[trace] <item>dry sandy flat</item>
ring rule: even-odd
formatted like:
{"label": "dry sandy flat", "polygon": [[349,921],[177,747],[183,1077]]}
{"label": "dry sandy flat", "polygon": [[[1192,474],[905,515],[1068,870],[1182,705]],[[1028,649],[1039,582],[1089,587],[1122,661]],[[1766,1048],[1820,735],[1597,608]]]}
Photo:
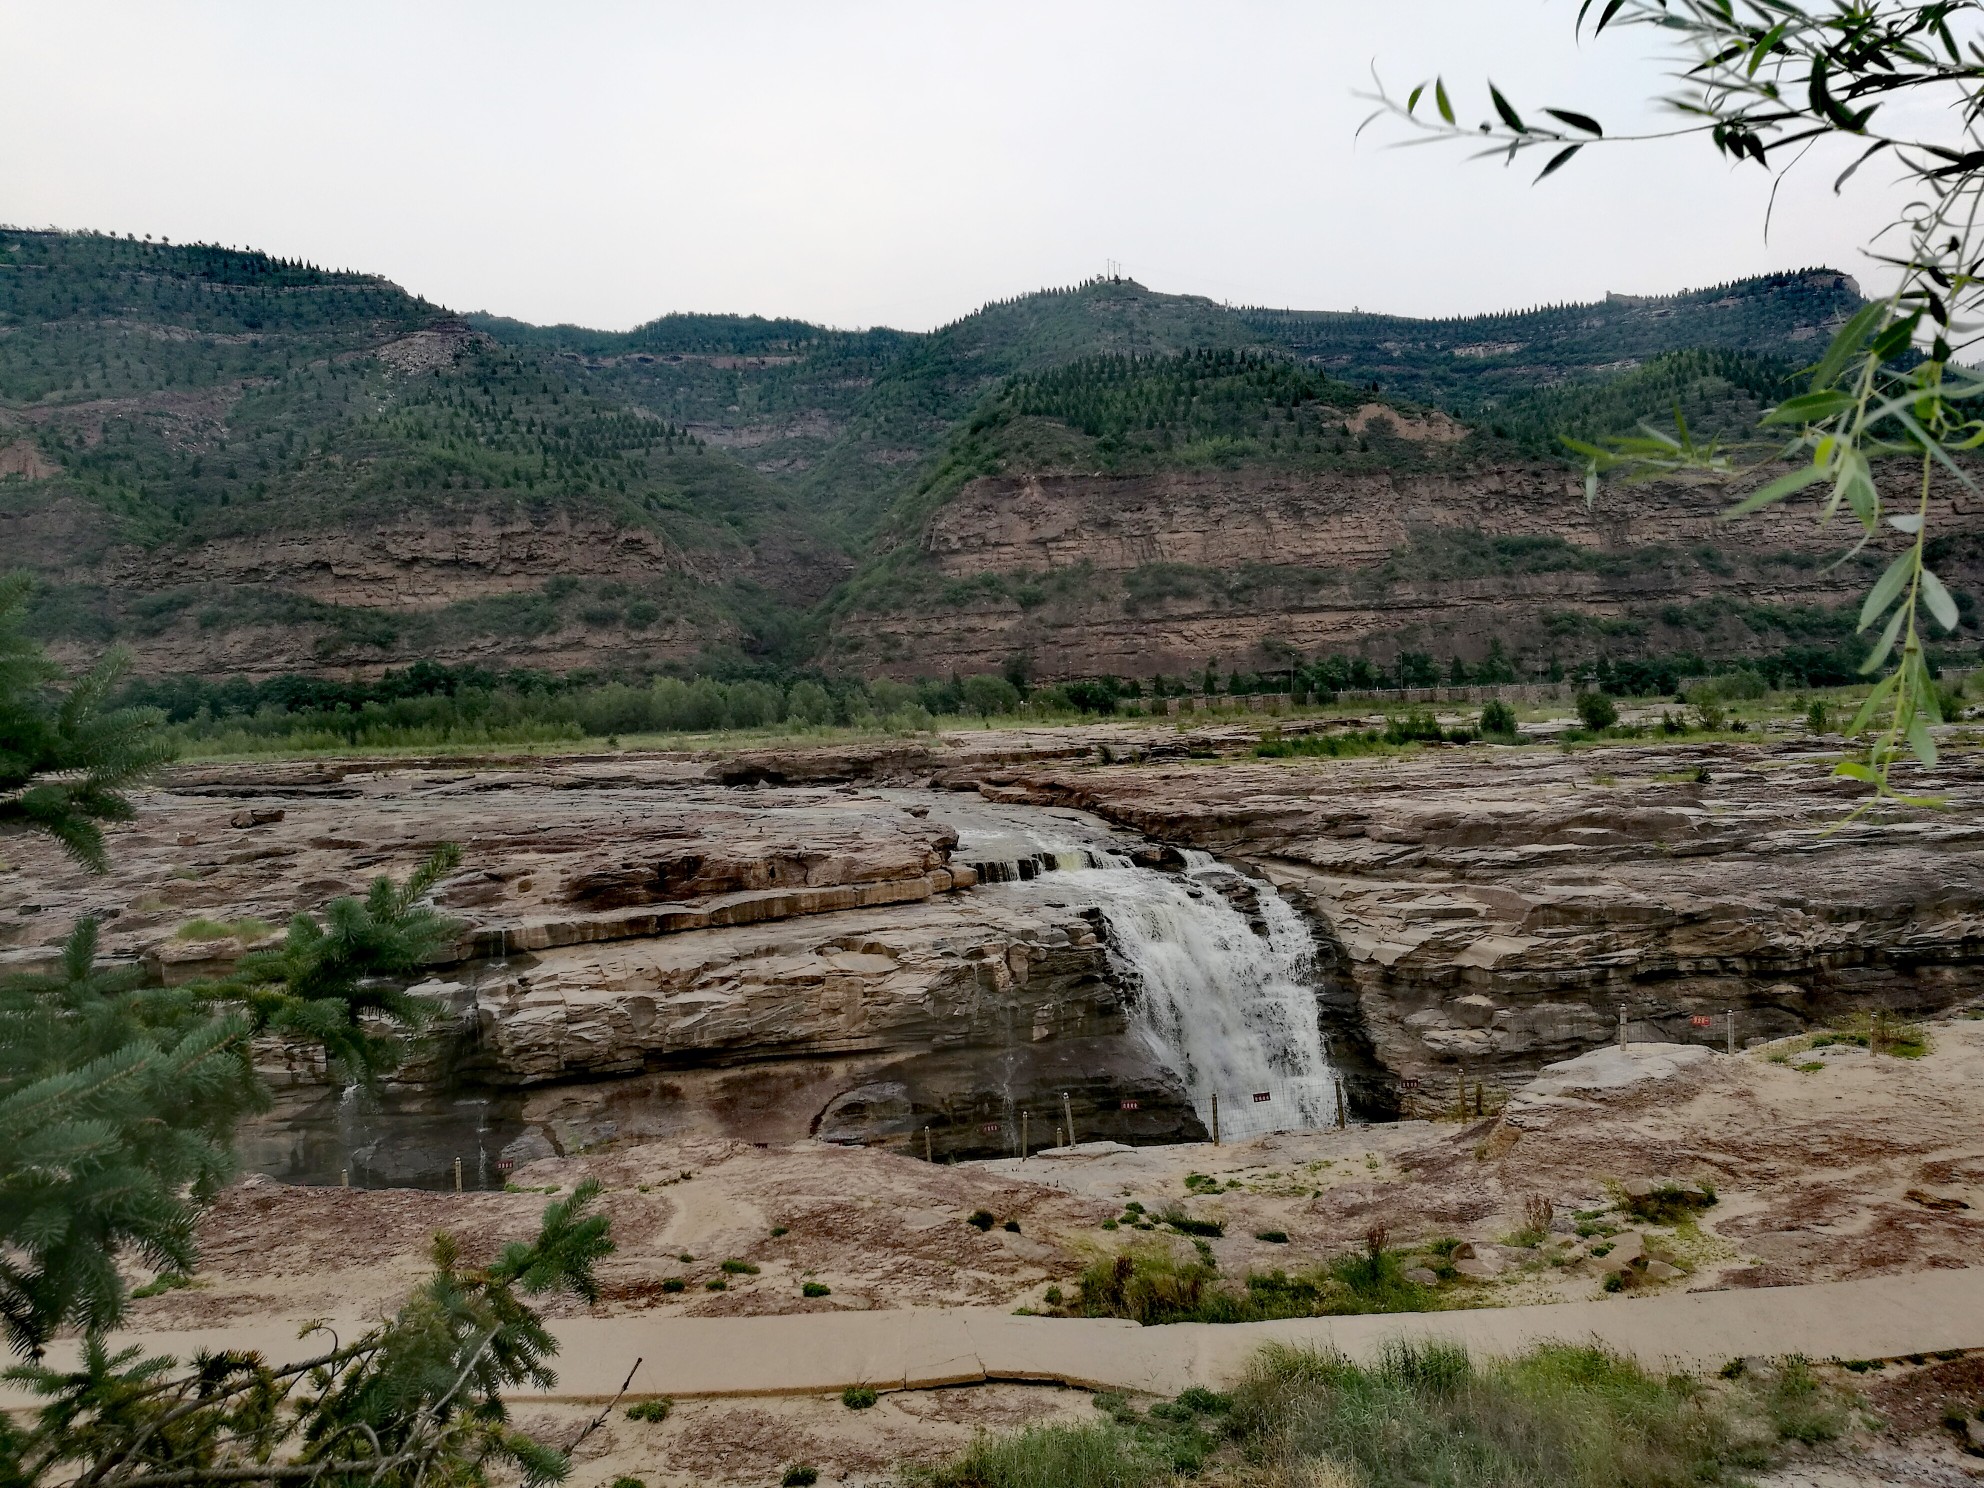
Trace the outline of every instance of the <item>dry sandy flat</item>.
{"label": "dry sandy flat", "polygon": [[[904,1464],[939,1462],[966,1447],[977,1432],[1007,1432],[1038,1423],[1099,1418],[1088,1393],[1056,1386],[990,1385],[884,1395],[873,1408],[853,1412],[835,1398],[788,1398],[746,1401],[688,1401],[677,1404],[663,1423],[631,1422],[619,1410],[579,1448],[569,1482],[576,1488],[605,1488],[622,1475],[639,1477],[650,1488],[697,1488],[701,1485],[768,1485],[778,1483],[786,1466],[815,1466],[823,1484],[894,1485]],[[561,1447],[574,1440],[596,1412],[578,1406],[539,1406],[520,1408],[517,1423],[537,1437]]]}
{"label": "dry sandy flat", "polygon": [[[1932,1025],[1933,1049],[1920,1060],[1897,1060],[1845,1045],[1772,1063],[1764,1051],[1710,1059],[1667,1079],[1545,1105],[1509,1120],[1414,1122],[1262,1139],[1241,1145],[1144,1148],[1091,1157],[950,1166],[813,1143],[770,1149],[719,1141],[641,1144],[524,1167],[514,1177],[537,1192],[450,1194],[298,1188],[255,1179],[231,1189],[204,1221],[199,1284],[136,1304],[137,1327],[176,1328],[258,1316],[364,1315],[391,1304],[422,1271],[432,1233],[447,1228],[475,1255],[529,1232],[548,1196],[589,1175],[602,1181],[619,1251],[604,1265],[602,1315],[661,1307],[698,1315],[742,1315],[840,1308],[1036,1304],[1049,1283],[1067,1284],[1093,1253],[1128,1242],[1186,1244],[1160,1230],[1102,1229],[1133,1198],[1152,1212],[1171,1205],[1226,1226],[1211,1248],[1224,1271],[1311,1265],[1362,1244],[1368,1228],[1383,1225],[1397,1244],[1444,1234],[1493,1245],[1521,1226],[1526,1197],[1550,1199],[1561,1231],[1598,1210],[1601,1227],[1639,1230],[1685,1272],[1668,1287],[1760,1286],[1979,1264],[1984,1258],[1984,1137],[1975,1094],[1984,1088],[1984,1023],[1959,1019]],[[1462,1285],[1455,1300],[1488,1305],[1601,1295],[1596,1266],[1560,1234],[1559,1255],[1504,1247],[1505,1275]],[[1618,1182],[1670,1177],[1712,1184],[1719,1201],[1678,1232],[1641,1226],[1613,1210]],[[1000,1223],[983,1235],[964,1221],[981,1208]],[[756,1264],[757,1274],[723,1276],[726,1258]],[[805,1281],[828,1285],[830,1297],[804,1298]],[[1285,1245],[1254,1238],[1279,1230]]]}
{"label": "dry sandy flat", "polygon": [[[1262,1266],[1304,1267],[1359,1246],[1373,1224],[1407,1245],[1441,1233],[1475,1241],[1506,1263],[1500,1276],[1445,1283],[1452,1302],[1474,1306],[1606,1296],[1592,1248],[1610,1237],[1561,1233],[1596,1211],[1598,1229],[1636,1230],[1683,1271],[1665,1289],[1752,1287],[1979,1264],[1984,1257],[1983,1021],[1931,1024],[1932,1050],[1918,1061],[1876,1057],[1854,1047],[1718,1055],[1661,1080],[1540,1103],[1507,1119],[1428,1122],[1079,1157],[950,1166],[813,1143],[772,1149],[716,1141],[640,1144],[536,1164],[514,1175],[534,1192],[452,1194],[297,1188],[255,1179],[231,1188],[202,1225],[203,1265],[197,1285],[136,1303],[133,1326],[151,1331],[257,1318],[364,1317],[388,1308],[422,1272],[432,1233],[447,1228],[475,1255],[530,1232],[551,1188],[599,1177],[619,1250],[605,1265],[601,1316],[664,1308],[702,1316],[955,1305],[1038,1306],[1048,1284],[1068,1285],[1088,1257],[1126,1241],[1186,1247],[1182,1236],[1100,1227],[1133,1199],[1154,1212],[1171,1203],[1226,1227],[1211,1249],[1227,1275]],[[828,1483],[885,1483],[897,1463],[955,1452],[974,1432],[1091,1413],[1084,1394],[1056,1388],[997,1385],[894,1396],[858,1415],[831,1399],[685,1402],[659,1426],[614,1418],[585,1445],[573,1482],[585,1488],[631,1473],[654,1487],[775,1482],[786,1464],[810,1462]],[[1974,1358],[1851,1376],[1887,1428],[1769,1479],[1774,1488],[1965,1483],[1976,1465],[1937,1422],[1950,1399],[1984,1404],[1984,1364]],[[1642,1225],[1614,1209],[1619,1183],[1651,1176],[1712,1183],[1719,1201],[1678,1230]],[[1498,1245],[1519,1225],[1528,1195],[1547,1196],[1560,1216],[1556,1249]],[[589,1411],[534,1404],[522,1413],[556,1443],[574,1437]],[[979,1208],[1020,1227],[980,1233],[965,1220]],[[734,1257],[760,1269],[725,1278],[719,1263]],[[808,1279],[829,1286],[829,1297],[803,1297]]]}

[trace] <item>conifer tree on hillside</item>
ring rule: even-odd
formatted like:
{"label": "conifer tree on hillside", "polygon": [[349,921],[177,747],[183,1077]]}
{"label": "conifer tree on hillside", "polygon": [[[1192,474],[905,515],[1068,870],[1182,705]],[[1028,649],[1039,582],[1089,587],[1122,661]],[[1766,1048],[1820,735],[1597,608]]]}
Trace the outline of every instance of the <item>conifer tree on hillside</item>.
{"label": "conifer tree on hillside", "polygon": [[105,709],[105,701],[128,667],[122,652],[112,652],[87,674],[62,688],[60,671],[22,631],[31,582],[24,573],[0,577],[0,834],[34,831],[52,836],[80,862],[99,873],[106,866],[100,823],[129,820],[133,812],[123,790],[159,768],[171,754],[158,732],[164,717],[148,709]]}

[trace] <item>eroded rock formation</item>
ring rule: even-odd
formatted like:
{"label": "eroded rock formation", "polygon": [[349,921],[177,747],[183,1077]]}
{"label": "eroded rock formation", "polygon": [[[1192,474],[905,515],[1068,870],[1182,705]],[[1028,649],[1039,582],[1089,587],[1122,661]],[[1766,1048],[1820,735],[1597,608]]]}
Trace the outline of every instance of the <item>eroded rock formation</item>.
{"label": "eroded rock formation", "polygon": [[1402,1079],[1420,1079],[1457,1066],[1510,1079],[1611,1037],[1624,1012],[1630,1036],[1724,1042],[1731,1010],[1739,1044],[1861,1008],[1913,1011],[1947,1006],[1977,992],[1984,963],[1984,770],[1970,753],[1952,753],[1919,789],[1945,798],[1944,810],[1877,813],[1844,822],[1860,798],[1830,774],[1836,755],[1817,746],[1787,745],[1620,748],[1579,754],[1441,747],[1410,758],[1066,769],[958,768],[949,782],[1009,799],[1079,806],[1156,837],[1244,859],[1309,907],[1356,999],[1382,1062]]}
{"label": "eroded rock formation", "polygon": [[[1054,873],[1052,854],[996,863],[957,835],[966,798],[1086,813],[1145,835],[1136,861],[1175,872],[1190,847],[1239,863],[1308,914],[1320,949],[1316,1011],[1359,1114],[1383,1114],[1414,1084],[1450,1091],[1456,1074],[1505,1084],[1614,1037],[1623,1011],[1631,1037],[1712,1043],[1751,1043],[1854,1010],[1945,1008],[1975,995],[1984,961],[1984,766],[1960,747],[1915,787],[1944,797],[1945,809],[1844,815],[1857,802],[1820,740],[1560,751],[1443,747],[1377,760],[1235,759],[1251,736],[1236,725],[1187,734],[1104,726],[1092,730],[970,734],[915,745],[758,752],[748,759],[648,756],[182,767],[118,836],[110,876],[91,880],[36,843],[12,860],[0,958],[13,966],[46,959],[80,913],[102,918],[107,949],[175,980],[219,971],[294,913],[413,866],[440,840],[461,842],[466,864],[437,895],[465,930],[422,987],[445,1014],[377,1111],[270,1049],[279,1110],[249,1138],[250,1161],[273,1172],[442,1182],[457,1155],[490,1180],[504,1165],[629,1137],[821,1138],[964,1156],[1044,1145],[1070,1113],[1083,1137],[1165,1140],[1202,1134],[1179,1079],[1127,1029],[1136,988],[1103,913],[1053,893],[1012,894],[977,882]],[[178,933],[196,915],[215,921],[204,937]]]}

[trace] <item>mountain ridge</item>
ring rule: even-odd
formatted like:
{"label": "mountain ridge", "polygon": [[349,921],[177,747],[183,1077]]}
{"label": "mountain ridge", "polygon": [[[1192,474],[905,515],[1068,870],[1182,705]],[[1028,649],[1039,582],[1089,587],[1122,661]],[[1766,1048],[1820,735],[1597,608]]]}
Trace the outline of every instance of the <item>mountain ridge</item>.
{"label": "mountain ridge", "polygon": [[[1534,481],[1555,482],[1549,419],[1626,427],[1673,397],[1735,419],[1859,300],[1850,278],[1809,269],[1681,293],[1445,319],[1235,308],[1114,278],[1005,298],[930,332],[836,330],[789,317],[676,313],[618,333],[451,312],[376,277],[204,245],[0,229],[0,541],[45,581],[37,627],[78,657],[115,639],[132,645],[144,670],[365,673],[418,660],[638,671],[892,665],[843,644],[865,574],[924,563],[936,515],[978,478],[1003,478],[1014,460],[1048,476],[1159,474],[1176,446],[1256,486],[1356,474],[1409,484],[1417,471],[1534,469]],[[1066,419],[1082,398],[1067,369],[1135,364],[1159,382],[1210,356],[1289,382],[1297,426],[1231,380],[1190,393],[1226,410],[1202,450],[1143,402],[1115,434],[1085,433]],[[989,437],[981,422],[1045,376],[1076,401],[1027,413],[1025,450]],[[1396,436],[1437,413],[1460,433],[1436,444]]]}

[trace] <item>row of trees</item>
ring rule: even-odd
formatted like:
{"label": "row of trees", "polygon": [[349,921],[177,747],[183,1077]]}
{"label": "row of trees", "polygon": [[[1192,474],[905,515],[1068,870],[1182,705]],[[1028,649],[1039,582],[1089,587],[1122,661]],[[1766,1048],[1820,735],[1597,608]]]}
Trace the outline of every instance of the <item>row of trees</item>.
{"label": "row of trees", "polygon": [[[106,1338],[127,1313],[129,1263],[178,1274],[195,1267],[197,1215],[232,1173],[235,1128],[270,1100],[252,1056],[258,1038],[315,1046],[343,1080],[368,1084],[393,1067],[427,1011],[399,988],[457,929],[426,902],[459,853],[445,846],[402,884],[381,876],[364,898],[338,898],[318,916],[298,915],[280,945],[244,959],[224,981],[146,988],[136,973],[99,964],[97,922],[79,921],[52,969],[0,978],[0,1330],[22,1362],[3,1377],[42,1401],[25,1417],[0,1416],[0,1482],[18,1488],[81,1482],[108,1488],[177,1488],[225,1482],[362,1481],[388,1488],[482,1483],[496,1465],[532,1484],[562,1478],[569,1458],[512,1426],[502,1395],[520,1384],[551,1385],[555,1342],[529,1299],[558,1288],[596,1296],[595,1265],[612,1248],[590,1184],[548,1208],[535,1241],[513,1244],[489,1265],[468,1264],[448,1237],[436,1237],[433,1274],[391,1319],[290,1363],[243,1352],[203,1353],[188,1361],[111,1350]],[[106,867],[105,826],[134,816],[127,789],[165,763],[159,712],[106,706],[123,663],[114,655],[86,676],[67,680],[21,632],[27,579],[0,578],[0,849],[30,834],[53,838],[86,870]],[[80,1334],[80,1360],[70,1369],[48,1364],[44,1349],[64,1329]]]}
{"label": "row of trees", "polygon": [[[1496,641],[1478,662],[1406,650],[1387,665],[1362,656],[1285,654],[1281,664],[1254,671],[1207,662],[1202,672],[1139,679],[1107,676],[1036,685],[1026,656],[1011,656],[1002,673],[909,680],[768,676],[727,680],[704,676],[644,680],[420,663],[365,681],[286,675],[260,681],[182,676],[131,682],[120,691],[122,705],[159,709],[177,740],[217,747],[370,747],[547,742],[555,739],[767,728],[777,725],[924,728],[943,716],[993,717],[1016,712],[1108,714],[1171,698],[1286,694],[1324,702],[1338,693],[1541,681],[1581,683],[1618,697],[1672,695],[1690,679],[1741,671],[1779,689],[1846,686],[1857,678],[1857,657],[1849,643],[1838,639],[1740,659],[1692,653],[1518,665]],[[1942,661],[1968,660],[1953,649]]]}

